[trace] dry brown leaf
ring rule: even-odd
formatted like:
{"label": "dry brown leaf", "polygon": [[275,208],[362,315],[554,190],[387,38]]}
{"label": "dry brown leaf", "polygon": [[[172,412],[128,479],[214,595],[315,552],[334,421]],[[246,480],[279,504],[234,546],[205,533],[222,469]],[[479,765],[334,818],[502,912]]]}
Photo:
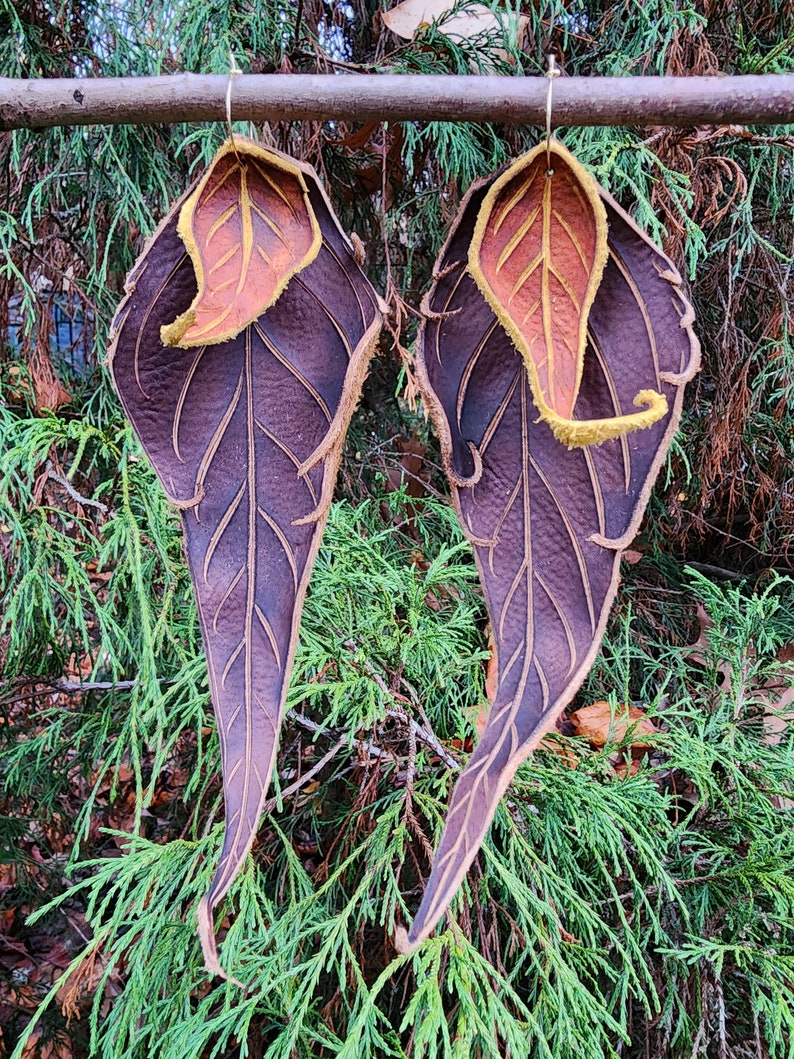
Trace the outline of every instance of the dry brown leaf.
{"label": "dry brown leaf", "polygon": [[485,684],[485,700],[478,709],[474,722],[478,740],[481,739],[486,727],[492,704],[496,696],[499,676],[497,658],[492,628],[489,623],[488,630],[488,644],[490,651],[490,656],[487,664]]}
{"label": "dry brown leaf", "polygon": [[[399,465],[387,469],[385,486],[386,492],[403,492],[412,500],[418,500],[426,494],[430,473],[425,467],[426,447],[415,435],[410,438],[397,438],[394,443],[395,449],[402,454]],[[394,516],[394,526],[408,533],[413,533],[417,514],[417,508],[410,500],[405,503],[403,511],[395,511]],[[388,505],[384,502],[381,508],[384,517],[388,518],[390,514]],[[429,563],[422,568],[428,569]]]}
{"label": "dry brown leaf", "polygon": [[[439,20],[444,19],[440,29],[448,37],[470,40],[477,37],[499,39],[503,37],[505,29],[516,25],[518,47],[522,44],[529,21],[528,16],[520,15],[515,23],[513,13],[505,10],[499,18],[485,4],[476,2],[467,5],[465,9],[450,17],[444,18],[455,5],[455,0],[405,0],[387,12],[382,12],[382,18],[388,29],[405,40],[412,40],[423,30]],[[503,49],[493,48],[491,54],[507,61],[509,56]],[[476,72],[476,65],[472,64]]]}
{"label": "dry brown leaf", "polygon": [[74,1054],[70,1040],[66,1034],[61,1031],[56,1031],[51,1035],[45,1038],[43,1027],[37,1026],[34,1030],[20,1054],[21,1059],[72,1059]]}
{"label": "dry brown leaf", "polygon": [[576,734],[585,738],[595,747],[604,747],[608,742],[615,743],[625,741],[628,732],[631,728],[631,747],[637,749],[646,749],[651,745],[644,737],[651,737],[657,735],[657,730],[642,709],[632,706],[619,705],[613,714],[610,704],[602,700],[573,712],[570,719],[576,730]]}
{"label": "dry brown leaf", "polygon": [[631,759],[627,761],[618,762],[614,767],[615,774],[622,779],[633,777],[638,772],[641,767],[641,762],[637,759]]}
{"label": "dry brown leaf", "polygon": [[545,750],[558,756],[570,768],[575,769],[578,765],[580,759],[565,738],[558,735],[546,735],[538,745],[539,749]]}
{"label": "dry brown leaf", "polygon": [[757,701],[764,707],[765,732],[764,741],[771,745],[779,744],[792,721],[794,714],[794,644],[779,649],[776,656],[781,666],[777,674],[761,685],[756,695]]}
{"label": "dry brown leaf", "polygon": [[694,662],[705,666],[711,649],[707,633],[714,623],[702,605],[699,601],[696,606],[696,612],[699,629],[698,639],[686,650],[685,657]]}
{"label": "dry brown leaf", "polygon": [[489,703],[494,701],[498,687],[498,679],[499,677],[493,630],[489,623],[488,630],[488,643],[491,654],[489,660],[487,668],[485,687],[485,692]]}
{"label": "dry brown leaf", "polygon": [[[794,643],[779,649],[775,656],[781,667],[774,676],[749,689],[753,699],[763,710],[765,729],[764,741],[772,746],[778,744],[789,727],[794,709]],[[715,655],[708,638],[708,631],[714,624],[702,604],[697,603],[698,639],[686,650],[685,657],[699,665],[708,666]],[[720,688],[723,693],[729,693],[734,679],[732,666],[728,662],[715,660],[717,671],[720,677]]]}

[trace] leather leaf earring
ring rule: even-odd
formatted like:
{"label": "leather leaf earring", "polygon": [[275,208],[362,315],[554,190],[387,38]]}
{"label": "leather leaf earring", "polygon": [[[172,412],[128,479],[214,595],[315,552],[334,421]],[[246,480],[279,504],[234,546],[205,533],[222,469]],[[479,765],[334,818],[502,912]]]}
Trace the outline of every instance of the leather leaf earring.
{"label": "leather leaf earring", "polygon": [[524,360],[536,409],[561,442],[573,446],[597,442],[649,426],[667,412],[666,397],[652,389],[639,391],[632,404],[646,406],[645,411],[584,421],[573,418],[573,410],[581,383],[590,310],[599,287],[608,256],[606,211],[593,180],[564,146],[552,141],[542,144],[514,164],[491,184],[480,207],[468,255],[471,275]]}
{"label": "leather leaf earring", "polygon": [[544,144],[499,174],[470,188],[436,265],[418,346],[417,379],[441,442],[444,463],[464,532],[473,545],[493,630],[499,680],[485,730],[455,786],[424,896],[409,933],[398,929],[397,948],[407,952],[427,936],[444,913],[477,852],[514,771],[552,727],[592,666],[617,588],[620,557],[638,529],[653,484],[679,420],[684,385],[699,368],[699,345],[692,331],[693,314],[671,263],[561,144]]}
{"label": "leather leaf earring", "polygon": [[329,509],[343,442],[383,322],[380,299],[362,272],[312,168],[239,137],[220,149],[205,176],[175,205],[153,236],[127,281],[127,294],[115,318],[109,360],[113,378],[126,412],[170,499],[182,512],[187,557],[196,595],[222,752],[226,829],[220,861],[209,892],[199,906],[199,928],[207,968],[221,974],[211,914],[236,876],[253,841],[268,788],[305,594]]}

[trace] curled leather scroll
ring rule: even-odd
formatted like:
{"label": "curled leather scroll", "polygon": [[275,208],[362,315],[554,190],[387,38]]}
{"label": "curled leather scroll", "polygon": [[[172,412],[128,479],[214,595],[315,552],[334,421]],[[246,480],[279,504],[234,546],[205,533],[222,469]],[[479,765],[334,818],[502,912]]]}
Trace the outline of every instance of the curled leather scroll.
{"label": "curled leather scroll", "polygon": [[177,229],[191,257],[199,290],[188,310],[160,331],[165,344],[193,347],[232,338],[273,304],[292,278],[314,260],[323,241],[301,168],[294,162],[243,138],[227,142],[216,154],[207,172],[181,207]]}
{"label": "curled leather scroll", "polygon": [[692,331],[693,316],[674,267],[603,190],[608,232],[608,256],[587,324],[587,342],[574,417],[589,421],[624,416],[641,388],[655,391],[667,398],[667,412],[650,427],[597,445],[568,449],[539,417],[526,364],[469,271],[469,249],[482,203],[495,177],[471,188],[439,259],[424,307],[426,318],[418,344],[417,375],[441,443],[444,463],[465,534],[473,545],[495,639],[499,683],[484,732],[454,788],[429,881],[409,933],[400,927],[394,939],[399,951],[409,951],[430,933],[446,909],[478,850],[501,797],[518,767],[550,728],[575,693],[595,658],[617,586],[620,555],[637,531],[652,486],[679,420],[684,385],[699,368],[699,345]]}
{"label": "curled leather scroll", "polygon": [[633,400],[634,406],[645,406],[643,411],[593,419],[573,419],[573,412],[582,379],[589,313],[600,284],[608,255],[606,212],[595,180],[562,144],[550,138],[519,159],[492,182],[480,206],[468,254],[469,271],[524,359],[535,405],[558,439],[571,446],[586,445],[650,426],[668,411],[664,396],[651,388],[638,391]]}
{"label": "curled leather scroll", "polygon": [[127,293],[114,322],[109,364],[124,408],[169,497],[182,510],[185,549],[195,589],[222,752],[226,829],[220,861],[210,890],[199,906],[199,927],[207,968],[222,975],[210,913],[230,887],[253,841],[269,783],[307,583],[329,509],[344,437],[382,324],[381,302],[359,267],[312,169],[257,147],[258,166],[264,153],[276,159],[267,172],[274,181],[287,166],[300,172],[311,217],[322,238],[313,260],[292,277],[278,299],[230,340],[185,348],[163,345],[160,329],[188,310],[198,293],[195,271],[177,228],[181,208],[195,191],[188,192],[163,221],[128,278]]}

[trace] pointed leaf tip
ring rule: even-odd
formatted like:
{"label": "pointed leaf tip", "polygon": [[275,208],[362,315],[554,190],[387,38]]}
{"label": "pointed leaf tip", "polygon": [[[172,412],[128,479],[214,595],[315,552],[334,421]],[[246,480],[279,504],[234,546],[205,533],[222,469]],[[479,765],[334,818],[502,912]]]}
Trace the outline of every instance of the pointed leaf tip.
{"label": "pointed leaf tip", "polygon": [[[225,976],[215,943],[212,913],[232,885],[254,841],[270,779],[304,597],[331,500],[345,432],[358,398],[382,321],[379,298],[360,269],[316,177],[310,168],[280,157],[285,173],[299,172],[323,235],[317,256],[301,276],[239,334],[223,343],[203,341],[198,348],[162,346],[161,329],[173,317],[189,316],[197,285],[195,272],[178,231],[179,204],[165,217],[128,281],[126,298],[120,307],[108,363],[127,414],[168,495],[181,509],[187,557],[197,602],[222,755],[226,829],[216,873],[197,915],[207,971]],[[227,148],[219,157],[235,164]]]}
{"label": "pointed leaf tip", "polygon": [[[608,260],[586,324],[587,347],[577,407],[588,419],[558,419],[571,430],[626,424],[622,411],[637,403],[657,403],[663,417],[658,427],[602,447],[588,447],[598,436],[569,450],[535,414],[538,395],[514,333],[507,333],[504,308],[478,293],[467,251],[494,179],[471,187],[437,264],[416,351],[417,381],[440,438],[442,456],[463,530],[474,548],[493,634],[496,677],[485,727],[455,786],[423,899],[407,934],[398,943],[411,951],[433,932],[479,850],[500,800],[520,763],[553,727],[593,663],[617,588],[621,553],[635,534],[681,411],[683,386],[699,367],[699,347],[691,328],[693,314],[670,263],[605,192],[600,192],[608,220]],[[494,254],[498,262],[512,236]],[[543,337],[542,319],[533,326]]]}

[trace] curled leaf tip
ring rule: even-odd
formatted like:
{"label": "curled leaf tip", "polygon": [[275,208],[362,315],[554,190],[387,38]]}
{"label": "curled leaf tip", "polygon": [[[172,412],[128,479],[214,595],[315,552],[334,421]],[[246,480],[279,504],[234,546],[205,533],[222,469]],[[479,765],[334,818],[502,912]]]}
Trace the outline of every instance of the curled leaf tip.
{"label": "curled leaf tip", "polygon": [[194,309],[190,309],[178,317],[170,324],[162,325],[160,330],[161,340],[164,346],[179,346],[182,338],[186,331],[195,323],[196,318]]}
{"label": "curled leaf tip", "polygon": [[555,437],[570,449],[599,444],[637,430],[648,428],[665,416],[668,411],[668,403],[665,396],[653,390],[644,389],[637,394],[633,401],[634,406],[645,410],[639,412],[610,418],[583,420],[565,419],[542,411],[539,419],[548,423]]}

